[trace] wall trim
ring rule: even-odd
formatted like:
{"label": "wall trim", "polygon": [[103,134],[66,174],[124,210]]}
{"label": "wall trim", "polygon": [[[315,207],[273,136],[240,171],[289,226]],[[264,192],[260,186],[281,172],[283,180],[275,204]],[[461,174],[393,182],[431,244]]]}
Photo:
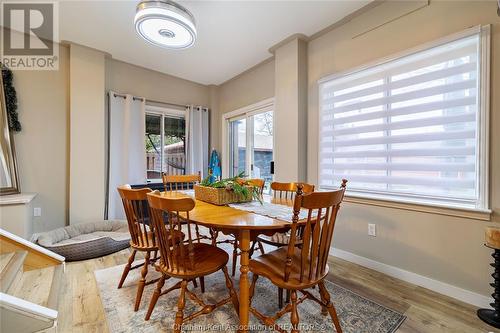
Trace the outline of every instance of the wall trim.
{"label": "wall trim", "polygon": [[332,247],[329,255],[331,255],[339,258],[385,274],[398,279],[420,286],[469,304],[483,308],[490,308],[489,303],[493,301],[493,299],[489,297],[467,290],[412,272],[364,257],[355,254],[347,251]]}
{"label": "wall trim", "polygon": [[401,198],[393,198],[369,197],[365,195],[356,196],[355,193],[346,193],[343,201],[355,204],[364,205],[368,205],[418,212],[463,218],[479,221],[491,221],[492,210],[486,209],[469,209],[458,207],[454,207],[448,206],[415,201],[410,199],[406,200]]}
{"label": "wall trim", "polygon": [[223,119],[228,119],[233,118],[238,116],[247,115],[257,114],[262,112],[267,108],[273,108],[275,99],[276,98],[272,97],[257,102],[250,105],[246,106],[240,108],[223,114]]}

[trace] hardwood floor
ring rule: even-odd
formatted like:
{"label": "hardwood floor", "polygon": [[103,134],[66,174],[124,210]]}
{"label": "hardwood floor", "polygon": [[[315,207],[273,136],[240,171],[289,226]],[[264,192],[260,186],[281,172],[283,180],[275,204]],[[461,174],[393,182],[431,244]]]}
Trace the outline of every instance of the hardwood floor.
{"label": "hardwood floor", "polygon": [[[331,256],[330,261],[331,272],[328,279],[382,305],[406,314],[407,318],[397,332],[403,333],[424,332],[462,332],[466,333],[479,332],[500,332],[480,321],[475,314],[476,308],[467,304],[366,268]],[[79,262],[67,263],[63,279],[59,304],[59,332],[108,332],[105,316],[100,299],[93,271],[126,263],[129,254],[128,249],[120,252],[100,258]]]}

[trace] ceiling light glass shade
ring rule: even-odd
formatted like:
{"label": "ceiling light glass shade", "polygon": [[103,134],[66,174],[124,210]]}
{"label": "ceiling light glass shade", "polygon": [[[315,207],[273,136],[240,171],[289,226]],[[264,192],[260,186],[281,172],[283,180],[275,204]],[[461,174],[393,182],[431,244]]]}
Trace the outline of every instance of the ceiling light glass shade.
{"label": "ceiling light glass shade", "polygon": [[172,1],[165,0],[163,1],[149,1],[145,0],[140,2],[137,6],[135,18],[135,28],[138,34],[147,41],[157,46],[170,49],[182,49],[190,47],[194,44],[197,35],[194,17],[189,11],[182,6]]}

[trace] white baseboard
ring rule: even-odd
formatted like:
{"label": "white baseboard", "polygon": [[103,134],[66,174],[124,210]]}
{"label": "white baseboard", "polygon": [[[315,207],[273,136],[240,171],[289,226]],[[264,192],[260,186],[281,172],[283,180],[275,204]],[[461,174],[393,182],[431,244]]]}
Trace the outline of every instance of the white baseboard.
{"label": "white baseboard", "polygon": [[426,288],[439,293],[459,300],[472,305],[483,308],[490,308],[489,304],[494,299],[480,294],[457,287],[443,282],[392,266],[336,248],[332,248],[330,254],[334,256],[374,270],[404,281]]}

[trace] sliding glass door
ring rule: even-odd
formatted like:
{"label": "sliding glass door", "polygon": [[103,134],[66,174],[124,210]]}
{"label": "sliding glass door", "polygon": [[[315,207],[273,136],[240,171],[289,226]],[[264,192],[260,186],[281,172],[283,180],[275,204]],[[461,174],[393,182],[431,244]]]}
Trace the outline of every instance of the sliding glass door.
{"label": "sliding glass door", "polygon": [[250,174],[252,178],[261,178],[266,181],[266,185],[265,189],[267,194],[269,186],[273,179],[273,175],[271,173],[271,163],[273,160],[273,111],[269,111],[252,116],[252,134],[250,139],[252,144],[251,147],[251,153]]}
{"label": "sliding glass door", "polygon": [[247,174],[247,163],[246,159],[247,147],[247,124],[246,117],[242,119],[237,119],[229,121],[229,126],[230,164],[230,176],[233,177],[238,175],[241,173]]}
{"label": "sliding glass door", "polygon": [[266,112],[254,113],[229,119],[228,124],[229,164],[229,176],[235,176],[243,172],[245,176],[253,178],[263,178],[266,182],[266,190],[272,181],[271,164],[273,157],[273,111],[264,111]]}

